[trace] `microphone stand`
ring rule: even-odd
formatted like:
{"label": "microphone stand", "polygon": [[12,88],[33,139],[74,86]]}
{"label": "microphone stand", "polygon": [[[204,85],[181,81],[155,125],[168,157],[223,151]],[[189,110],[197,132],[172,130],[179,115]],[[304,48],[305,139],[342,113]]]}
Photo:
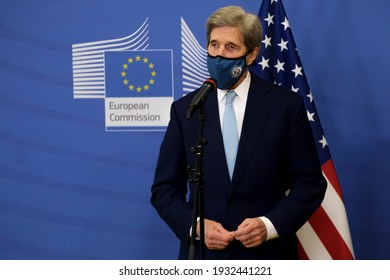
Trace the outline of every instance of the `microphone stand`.
{"label": "microphone stand", "polygon": [[189,251],[189,259],[193,260],[195,257],[196,225],[197,227],[198,218],[199,216],[200,234],[200,259],[203,260],[205,259],[204,227],[204,190],[203,167],[203,161],[204,147],[207,143],[207,141],[203,135],[205,118],[204,105],[203,103],[199,109],[199,129],[198,142],[196,147],[192,147],[191,151],[196,157],[195,165],[195,169],[192,169],[190,165],[187,168],[189,175],[189,181],[195,184],[195,193],[193,199],[192,227],[191,237]]}

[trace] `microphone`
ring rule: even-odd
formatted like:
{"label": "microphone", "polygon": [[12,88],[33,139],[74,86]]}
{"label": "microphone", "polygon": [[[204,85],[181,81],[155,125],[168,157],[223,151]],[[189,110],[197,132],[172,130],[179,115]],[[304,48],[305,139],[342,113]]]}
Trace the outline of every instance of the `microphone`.
{"label": "microphone", "polygon": [[215,90],[217,86],[216,81],[215,79],[211,77],[205,81],[204,82],[202,86],[198,92],[194,97],[191,102],[188,109],[186,116],[187,119],[191,119],[194,113],[199,109],[200,105],[204,104],[209,94]]}

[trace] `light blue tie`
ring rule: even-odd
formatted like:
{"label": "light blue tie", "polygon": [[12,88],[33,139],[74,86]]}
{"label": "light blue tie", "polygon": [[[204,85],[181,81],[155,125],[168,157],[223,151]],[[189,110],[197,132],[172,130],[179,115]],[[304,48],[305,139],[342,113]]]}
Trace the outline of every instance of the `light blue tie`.
{"label": "light blue tie", "polygon": [[225,154],[227,162],[230,178],[232,178],[238,148],[239,138],[236,119],[233,105],[232,103],[237,94],[233,91],[228,91],[226,94],[226,105],[224,114],[223,127],[223,135]]}

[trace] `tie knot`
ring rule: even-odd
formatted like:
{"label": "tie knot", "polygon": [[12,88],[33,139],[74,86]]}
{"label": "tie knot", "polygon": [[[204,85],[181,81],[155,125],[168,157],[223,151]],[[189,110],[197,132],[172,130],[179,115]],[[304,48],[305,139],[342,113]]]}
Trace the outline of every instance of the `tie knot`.
{"label": "tie knot", "polygon": [[228,91],[226,94],[226,104],[232,104],[233,100],[236,96],[237,95],[235,91]]}

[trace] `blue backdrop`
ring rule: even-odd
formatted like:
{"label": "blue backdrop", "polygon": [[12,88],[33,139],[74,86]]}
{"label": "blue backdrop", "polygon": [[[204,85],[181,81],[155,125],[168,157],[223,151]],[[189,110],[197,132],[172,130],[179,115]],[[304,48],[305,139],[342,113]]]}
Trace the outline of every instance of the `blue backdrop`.
{"label": "blue backdrop", "polygon": [[[218,8],[230,4],[243,6],[246,10],[257,14],[262,0],[218,1],[158,1],[48,0],[32,1],[16,0],[0,2],[0,259],[176,259],[178,244],[175,236],[161,220],[149,203],[150,189],[163,130],[131,130],[107,131],[104,95],[76,96],[74,65],[72,46],[121,38],[134,34],[146,21],[145,40],[137,42],[148,49],[170,50],[172,54],[173,99],[179,98],[185,93],[182,62],[182,20],[204,48],[206,46],[204,25],[208,15]],[[390,259],[389,192],[386,187],[390,170],[390,126],[389,102],[390,84],[389,74],[390,56],[388,52],[390,19],[387,15],[390,11],[390,1],[380,0],[373,2],[351,0],[337,1],[285,0],[284,4],[334,161],[344,196],[356,258],[361,259]],[[90,92],[98,92],[102,87],[93,81]]]}

